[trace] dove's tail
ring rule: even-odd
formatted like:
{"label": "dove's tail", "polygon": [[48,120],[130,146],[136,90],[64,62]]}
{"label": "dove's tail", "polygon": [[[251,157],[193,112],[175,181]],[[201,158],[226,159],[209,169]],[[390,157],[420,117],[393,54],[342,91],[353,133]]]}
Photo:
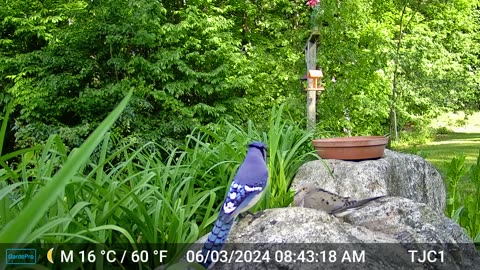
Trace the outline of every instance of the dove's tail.
{"label": "dove's tail", "polygon": [[330,214],[334,215],[337,217],[342,217],[352,213],[354,211],[363,207],[370,202],[385,197],[383,196],[376,196],[378,197],[374,197],[360,200],[354,200],[349,202],[349,204],[336,209],[330,212]]}

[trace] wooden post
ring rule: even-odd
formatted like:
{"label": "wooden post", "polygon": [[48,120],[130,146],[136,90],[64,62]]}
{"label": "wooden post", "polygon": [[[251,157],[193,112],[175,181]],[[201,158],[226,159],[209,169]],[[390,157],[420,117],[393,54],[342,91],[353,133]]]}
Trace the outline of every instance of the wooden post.
{"label": "wooden post", "polygon": [[[319,36],[319,33],[315,31],[309,38],[305,47],[305,55],[306,59],[307,71],[316,69],[316,48],[317,40]],[[307,118],[307,129],[315,129],[316,123],[316,91],[307,91],[307,99],[306,104],[307,112],[306,110]],[[308,78],[308,88],[313,88],[314,84],[313,79]]]}

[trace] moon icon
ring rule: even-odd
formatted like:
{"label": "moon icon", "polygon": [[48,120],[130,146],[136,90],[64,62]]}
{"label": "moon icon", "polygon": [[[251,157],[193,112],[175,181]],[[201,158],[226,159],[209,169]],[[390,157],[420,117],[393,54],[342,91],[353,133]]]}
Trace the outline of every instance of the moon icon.
{"label": "moon icon", "polygon": [[51,248],[47,253],[47,258],[50,263],[54,264],[54,262],[52,256],[54,248]]}

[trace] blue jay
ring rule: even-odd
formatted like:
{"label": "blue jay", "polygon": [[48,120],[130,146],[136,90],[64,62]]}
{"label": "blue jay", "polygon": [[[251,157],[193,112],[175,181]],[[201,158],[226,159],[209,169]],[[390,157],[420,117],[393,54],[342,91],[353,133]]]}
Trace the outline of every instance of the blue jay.
{"label": "blue jay", "polygon": [[235,217],[241,213],[247,211],[259,201],[267,185],[268,175],[268,171],[266,163],[266,146],[261,142],[253,142],[249,144],[249,148],[245,158],[238,170],[230,186],[229,190],[223,203],[213,228],[207,239],[203,247],[202,252],[204,260],[201,264],[207,269],[213,266],[211,253],[213,250],[220,251],[226,239],[233,224]]}

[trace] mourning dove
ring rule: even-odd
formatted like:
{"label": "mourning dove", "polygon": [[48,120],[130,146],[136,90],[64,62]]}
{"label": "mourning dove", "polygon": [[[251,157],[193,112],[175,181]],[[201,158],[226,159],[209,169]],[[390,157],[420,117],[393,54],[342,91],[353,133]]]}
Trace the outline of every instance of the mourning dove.
{"label": "mourning dove", "polygon": [[355,210],[374,200],[378,199],[385,196],[380,196],[359,200],[350,199],[349,197],[343,197],[323,189],[316,187],[311,183],[300,185],[294,197],[294,202],[295,206],[318,209],[322,210],[337,217],[342,217],[351,213]]}

